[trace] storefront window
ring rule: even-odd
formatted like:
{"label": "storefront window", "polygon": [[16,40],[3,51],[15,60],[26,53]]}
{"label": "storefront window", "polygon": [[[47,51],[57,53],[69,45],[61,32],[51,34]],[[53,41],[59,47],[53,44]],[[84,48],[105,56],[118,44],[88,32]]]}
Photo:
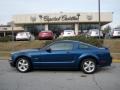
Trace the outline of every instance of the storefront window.
{"label": "storefront window", "polygon": [[74,30],[74,24],[49,24],[49,30],[52,30],[54,34],[55,33],[59,35],[63,30],[68,30],[66,29],[73,30]]}
{"label": "storefront window", "polygon": [[[48,24],[48,29],[52,31],[54,32],[52,33],[57,33],[55,34],[60,35],[60,33],[64,30],[69,30],[67,29],[74,30],[75,30],[75,24],[74,23],[72,24]],[[45,25],[44,24],[42,25],[26,25],[25,27],[25,31],[28,31],[35,35],[38,35],[39,32],[45,30]],[[93,29],[98,29],[99,25],[97,24],[90,24],[82,23],[84,24],[79,24],[79,33],[87,32],[88,30]]]}
{"label": "storefront window", "polygon": [[92,29],[98,29],[99,25],[97,24],[80,24],[79,26],[79,30],[82,32]]}
{"label": "storefront window", "polygon": [[44,25],[28,25],[26,26],[25,27],[25,31],[29,31],[30,32],[34,35],[38,35],[39,32],[44,30],[45,29]]}

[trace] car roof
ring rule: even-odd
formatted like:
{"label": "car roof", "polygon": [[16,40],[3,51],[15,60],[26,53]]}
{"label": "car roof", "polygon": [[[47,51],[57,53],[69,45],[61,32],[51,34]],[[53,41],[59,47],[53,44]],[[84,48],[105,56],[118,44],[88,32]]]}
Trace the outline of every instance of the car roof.
{"label": "car roof", "polygon": [[88,45],[93,47],[97,47],[88,43],[83,42],[75,40],[58,40],[54,42],[59,42],[57,43],[62,42],[66,42],[70,43],[68,42],[74,43],[78,43]]}
{"label": "car roof", "polygon": [[74,40],[57,40],[54,42],[59,42],[57,43],[61,42],[65,42],[68,43],[66,42],[71,43],[85,43],[83,42],[82,42]]}

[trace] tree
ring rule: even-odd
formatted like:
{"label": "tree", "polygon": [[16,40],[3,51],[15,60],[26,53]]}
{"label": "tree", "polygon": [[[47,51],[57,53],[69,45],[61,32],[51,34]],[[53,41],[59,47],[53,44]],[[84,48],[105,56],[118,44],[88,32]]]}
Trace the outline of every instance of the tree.
{"label": "tree", "polygon": [[109,25],[105,27],[103,31],[104,34],[105,32],[105,34],[110,32],[111,30],[111,25],[110,27]]}

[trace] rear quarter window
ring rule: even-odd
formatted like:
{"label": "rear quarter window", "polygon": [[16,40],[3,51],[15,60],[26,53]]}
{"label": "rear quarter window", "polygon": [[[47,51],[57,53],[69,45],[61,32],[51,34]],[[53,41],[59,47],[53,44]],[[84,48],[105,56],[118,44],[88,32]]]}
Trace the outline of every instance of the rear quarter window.
{"label": "rear quarter window", "polygon": [[91,46],[84,44],[80,43],[79,46],[80,49],[87,49],[91,48]]}

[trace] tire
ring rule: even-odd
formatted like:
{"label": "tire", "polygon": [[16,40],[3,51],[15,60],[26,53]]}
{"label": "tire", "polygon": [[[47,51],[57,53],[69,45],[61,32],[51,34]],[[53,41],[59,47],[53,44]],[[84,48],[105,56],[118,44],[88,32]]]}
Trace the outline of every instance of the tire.
{"label": "tire", "polygon": [[27,58],[23,57],[21,58],[19,58],[16,63],[16,69],[20,72],[24,73],[30,71],[31,69],[31,64],[29,60]]}
{"label": "tire", "polygon": [[81,70],[86,74],[91,74],[95,72],[96,70],[96,63],[94,59],[88,58],[86,59],[84,59],[81,64]]}

